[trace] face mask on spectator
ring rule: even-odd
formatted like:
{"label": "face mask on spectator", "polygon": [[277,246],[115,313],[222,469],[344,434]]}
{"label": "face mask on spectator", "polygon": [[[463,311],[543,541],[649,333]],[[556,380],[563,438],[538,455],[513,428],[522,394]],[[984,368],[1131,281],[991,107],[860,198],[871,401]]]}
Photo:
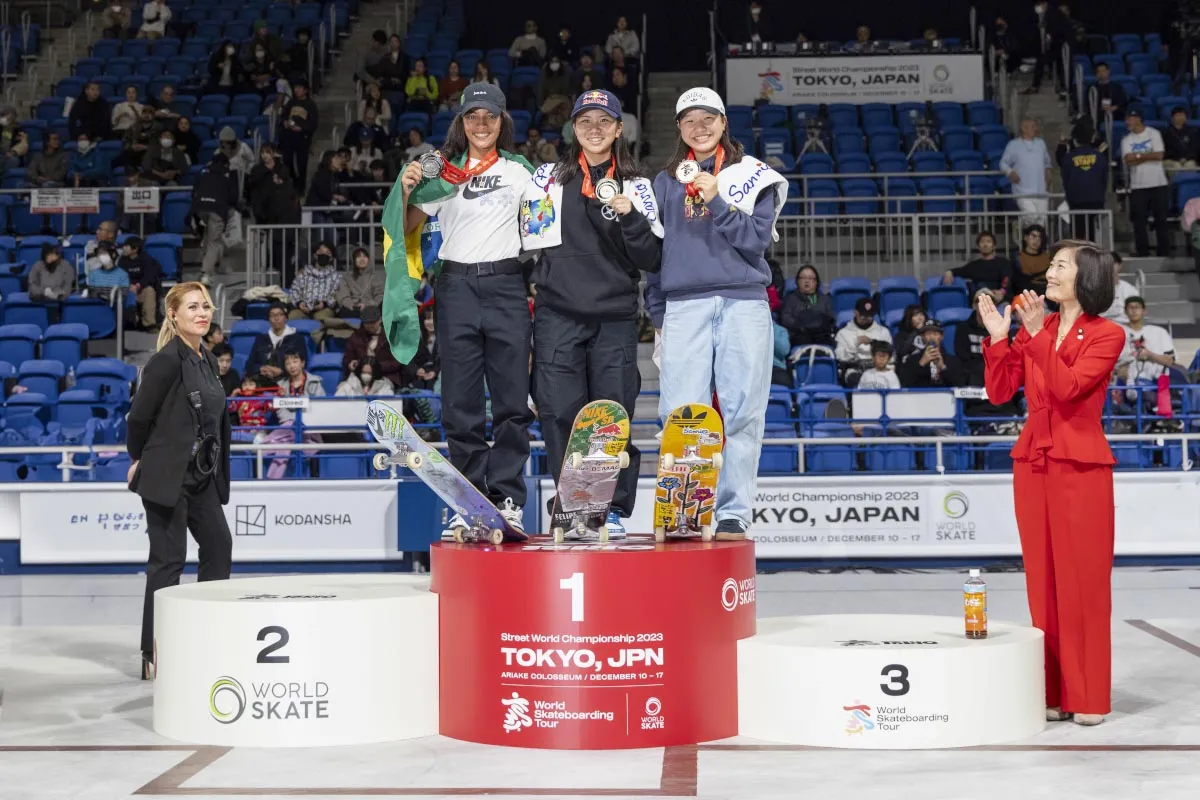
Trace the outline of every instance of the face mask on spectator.
{"label": "face mask on spectator", "polygon": [[13,121],[12,117],[8,115],[3,115],[5,116],[0,116],[0,125],[8,127]]}
{"label": "face mask on spectator", "polygon": [[233,46],[227,46],[224,52],[228,55],[234,55],[236,48]]}
{"label": "face mask on spectator", "polygon": [[81,154],[85,154],[91,149],[91,145],[90,141],[84,140],[79,141],[77,146],[78,150]]}
{"label": "face mask on spectator", "polygon": [[174,144],[174,140],[169,137],[164,137],[160,139],[160,144],[163,149],[171,149]]}
{"label": "face mask on spectator", "polygon": [[255,57],[261,59],[265,57],[265,50],[261,49],[255,49]]}
{"label": "face mask on spectator", "polygon": [[102,267],[107,268],[111,267],[113,264],[112,258],[109,254],[105,253],[99,256],[99,261]]}
{"label": "face mask on spectator", "polygon": [[318,266],[325,267],[329,266],[332,262],[332,257],[328,254],[323,253],[316,256],[316,263]]}
{"label": "face mask on spectator", "polygon": [[550,70],[553,72],[557,72],[561,67],[561,63],[556,60],[551,60],[549,63]]}

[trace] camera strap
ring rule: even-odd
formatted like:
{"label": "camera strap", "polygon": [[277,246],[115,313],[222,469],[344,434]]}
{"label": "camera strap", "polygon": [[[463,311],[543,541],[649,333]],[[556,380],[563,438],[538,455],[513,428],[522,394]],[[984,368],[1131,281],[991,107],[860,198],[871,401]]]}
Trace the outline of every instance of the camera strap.
{"label": "camera strap", "polygon": [[[191,462],[197,474],[203,478],[215,472],[220,452],[220,445],[216,425],[204,416],[200,381],[204,379],[191,365],[185,363],[182,376],[188,405],[193,421],[194,439],[191,451]],[[199,369],[212,372],[206,357],[201,354]]]}

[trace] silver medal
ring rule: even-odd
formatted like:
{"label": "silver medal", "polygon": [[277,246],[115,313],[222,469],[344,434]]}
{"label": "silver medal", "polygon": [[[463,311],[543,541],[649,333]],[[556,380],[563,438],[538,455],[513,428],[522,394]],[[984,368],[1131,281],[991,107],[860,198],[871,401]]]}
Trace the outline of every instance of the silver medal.
{"label": "silver medal", "polygon": [[423,154],[417,159],[420,166],[423,177],[427,179],[432,179],[440,176],[445,164],[444,158],[439,151],[431,151]]}
{"label": "silver medal", "polygon": [[700,167],[696,161],[688,159],[680,162],[675,172],[675,176],[678,181],[683,184],[690,184],[694,182],[700,173]]}
{"label": "silver medal", "polygon": [[614,180],[610,178],[605,178],[597,183],[594,190],[595,197],[605,204],[609,203],[616,197],[620,190],[619,184]]}

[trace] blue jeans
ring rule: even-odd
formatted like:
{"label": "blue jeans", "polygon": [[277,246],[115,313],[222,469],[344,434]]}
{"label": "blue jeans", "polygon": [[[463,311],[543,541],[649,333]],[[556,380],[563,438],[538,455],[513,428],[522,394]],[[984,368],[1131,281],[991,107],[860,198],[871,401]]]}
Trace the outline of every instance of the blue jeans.
{"label": "blue jeans", "polygon": [[752,503],[765,424],[765,413],[769,398],[773,356],[773,325],[767,300],[738,300],[715,297],[694,300],[668,301],[663,322],[660,382],[660,418],[664,421],[673,409],[691,403],[711,403],[714,386],[720,404],[725,428],[724,465],[719,477],[715,514],[717,521],[736,518],[748,527],[752,517]]}

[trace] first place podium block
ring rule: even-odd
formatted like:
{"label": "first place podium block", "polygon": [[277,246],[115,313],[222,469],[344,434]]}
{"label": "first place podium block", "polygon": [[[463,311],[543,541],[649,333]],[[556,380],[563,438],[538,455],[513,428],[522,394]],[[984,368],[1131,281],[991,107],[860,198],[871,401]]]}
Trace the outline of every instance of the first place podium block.
{"label": "first place podium block", "polygon": [[153,726],[157,734],[189,743],[228,746],[294,747],[363,744],[435,735],[438,727],[437,672],[437,597],[429,591],[429,579],[383,575],[316,575],[238,579],[186,584],[161,590],[155,594],[155,643],[158,667],[154,688]]}
{"label": "first place podium block", "polygon": [[633,537],[604,544],[555,545],[538,541],[494,548],[444,543],[434,544],[431,554],[433,588],[439,597],[441,672],[441,734],[483,744],[552,749],[619,749],[689,744],[737,735],[737,644],[755,631],[755,566],[753,542],[681,542],[656,545],[651,537]]}

